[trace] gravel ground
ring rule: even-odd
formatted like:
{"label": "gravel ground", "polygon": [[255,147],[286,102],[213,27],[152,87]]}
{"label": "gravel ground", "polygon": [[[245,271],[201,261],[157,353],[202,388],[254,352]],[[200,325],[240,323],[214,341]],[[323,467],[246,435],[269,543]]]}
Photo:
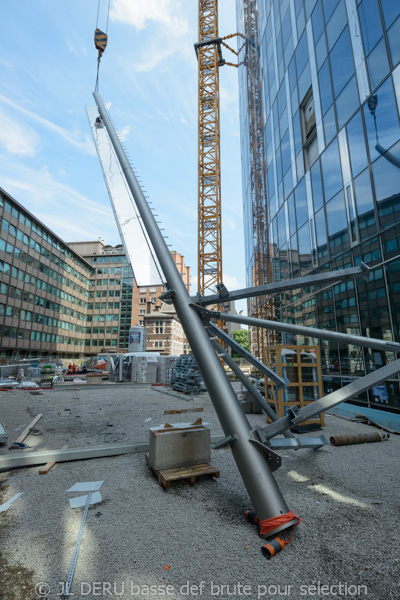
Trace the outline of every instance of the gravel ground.
{"label": "gravel ground", "polygon": [[[37,466],[0,473],[0,504],[19,492],[24,493],[7,512],[0,514],[1,555],[0,560],[0,600],[29,600],[40,597],[58,598],[67,575],[82,516],[82,509],[70,510],[65,491],[77,481],[104,480],[101,490],[103,501],[89,510],[72,588],[73,598],[120,598],[124,600],[135,597],[204,598],[248,597],[253,598],[367,598],[371,600],[396,600],[400,597],[398,516],[399,436],[392,436],[388,442],[337,447],[327,446],[319,450],[282,451],[283,465],[274,475],[288,504],[302,519],[291,544],[269,562],[260,551],[262,543],[255,527],[246,522],[242,514],[249,505],[249,499],[229,449],[213,450],[211,463],[222,473],[220,479],[203,479],[192,486],[186,482],[176,483],[166,492],[146,466],[144,454],[138,454],[57,464],[49,474],[39,477]],[[70,448],[124,442],[148,442],[148,428],[166,422],[186,422],[200,416],[209,424],[212,435],[223,433],[206,393],[188,402],[144,387],[116,387],[103,385],[97,389],[72,389],[45,391],[40,396],[21,391],[0,392],[0,418],[8,427],[10,442],[19,435],[17,428],[28,423],[39,413],[44,414],[37,426],[39,435],[30,435],[25,441],[36,449],[55,449],[69,443]],[[370,427],[327,415],[324,436],[374,431]],[[191,406],[204,407],[204,412],[164,417],[164,409],[187,408]],[[262,415],[249,415],[252,424],[263,423]],[[0,454],[8,454],[8,446],[0,444]],[[35,587],[41,581],[50,587]]]}

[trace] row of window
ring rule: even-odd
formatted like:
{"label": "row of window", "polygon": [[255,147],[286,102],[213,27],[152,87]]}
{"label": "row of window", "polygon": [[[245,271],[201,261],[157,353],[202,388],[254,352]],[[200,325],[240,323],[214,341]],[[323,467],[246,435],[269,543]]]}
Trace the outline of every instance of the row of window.
{"label": "row of window", "polygon": [[0,316],[4,316],[18,319],[22,321],[32,322],[45,325],[46,326],[56,327],[59,329],[85,333],[85,327],[77,324],[63,321],[59,319],[52,318],[17,307],[3,304],[0,303]]}
{"label": "row of window", "polygon": [[89,299],[98,298],[106,298],[107,296],[112,297],[120,297],[120,290],[99,290],[97,291],[89,292]]}
{"label": "row of window", "polygon": [[96,340],[92,340],[86,339],[85,342],[85,346],[102,347],[116,347],[117,345],[117,341],[116,339]]}
{"label": "row of window", "polygon": [[108,256],[95,256],[91,257],[91,262],[94,263],[116,263],[123,262],[124,257],[120,255],[110,255]]}
{"label": "row of window", "polygon": [[100,309],[111,309],[116,308],[114,309],[119,309],[119,302],[100,302],[102,303],[97,302],[93,304],[88,304],[88,310],[93,310],[93,307],[95,310]]}
{"label": "row of window", "polygon": [[9,297],[18,299],[28,303],[34,304],[61,314],[73,317],[74,319],[84,321],[85,321],[87,316],[67,306],[56,303],[42,297],[36,296],[32,293],[2,282],[0,285],[0,293],[9,296]]}
{"label": "row of window", "polygon": [[[32,256],[31,254],[20,249],[7,242],[2,238],[0,238],[0,249],[10,256],[15,258],[46,275],[48,275],[56,280],[60,283],[80,292],[83,295],[88,295],[88,291],[78,284],[49,267]],[[55,260],[51,259],[55,264],[59,264]],[[53,253],[51,257],[57,258]]]}
{"label": "row of window", "polygon": [[38,331],[21,329],[16,328],[3,325],[0,325],[0,337],[21,340],[26,340],[56,344],[65,344],[79,346],[87,345],[83,339]]}
{"label": "row of window", "polygon": [[[92,273],[90,267],[82,261],[77,258],[67,247],[63,245],[46,231],[28,217],[23,212],[19,212],[15,206],[14,206],[0,194],[0,207],[4,207],[4,210],[11,214],[14,218],[19,219],[19,222],[26,227],[31,228],[34,233],[35,233],[52,246],[82,268],[88,273]],[[76,275],[78,279],[83,279],[87,284],[87,279],[80,273]]]}
{"label": "row of window", "polygon": [[[0,272],[7,274],[22,282],[32,285],[36,285],[37,288],[53,294],[62,299],[66,300],[72,304],[86,304],[73,296],[45,282],[6,263],[0,260]],[[19,297],[25,301],[31,302],[35,301],[36,305],[44,306],[61,313],[63,309],[62,305],[41,297],[32,295],[32,293],[10,285],[9,288],[13,290],[14,297]],[[85,314],[65,307],[65,310],[69,310],[71,315],[80,320],[85,320]],[[7,284],[1,283],[1,293],[7,293]]]}
{"label": "row of window", "polygon": [[29,237],[20,230],[10,223],[7,219],[2,218],[1,229],[21,242],[30,248],[36,251],[56,264],[62,269],[73,275],[78,279],[82,281],[86,284],[89,284],[89,279],[67,263],[33,239],[32,237]]}
{"label": "row of window", "polygon": [[92,322],[118,321],[119,317],[119,314],[97,314],[93,315],[87,315],[86,321],[88,322]]}
{"label": "row of window", "polygon": [[112,278],[110,279],[97,279],[95,283],[96,286],[119,286],[121,285],[121,281],[120,279],[116,279]]}
{"label": "row of window", "polygon": [[122,270],[122,267],[98,267],[97,270],[97,274],[121,274]]}
{"label": "row of window", "polygon": [[50,293],[62,299],[67,300],[70,304],[75,304],[83,308],[87,308],[87,303],[53,285],[42,280],[7,263],[1,260],[0,261],[0,272],[1,272],[27,284],[31,285],[48,293]]}
{"label": "row of window", "polygon": [[86,333],[89,334],[104,334],[104,333],[113,335],[118,334],[118,326],[115,326],[111,327],[96,327],[90,328],[92,327],[86,327]]}

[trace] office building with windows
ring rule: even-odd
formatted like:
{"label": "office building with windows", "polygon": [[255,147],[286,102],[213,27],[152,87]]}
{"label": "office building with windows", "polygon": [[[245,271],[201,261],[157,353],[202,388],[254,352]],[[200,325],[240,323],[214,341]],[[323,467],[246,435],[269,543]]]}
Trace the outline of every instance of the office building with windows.
{"label": "office building with windows", "polygon": [[88,350],[85,345],[88,312],[89,292],[95,271],[90,264],[75,252],[55,234],[0,187],[0,357],[4,359],[9,357],[64,356],[70,358],[77,358],[84,355]]}
{"label": "office building with windows", "polygon": [[[104,351],[128,351],[129,331],[132,325],[145,325],[144,316],[160,309],[162,304],[158,297],[164,290],[162,286],[138,287],[122,245],[112,246],[104,244],[101,240],[66,243],[62,240],[0,187],[0,359],[42,357],[52,357],[78,359]],[[177,339],[181,348],[181,326],[175,323],[169,313],[166,323],[157,323],[159,331],[153,328],[153,319],[148,320],[151,325],[150,349],[156,351],[162,345],[165,353],[177,349]],[[185,266],[183,256],[173,250],[172,254],[185,284],[190,292],[190,268]],[[165,333],[170,333],[171,343],[166,340]]]}
{"label": "office building with windows", "polygon": [[[256,31],[262,116],[266,194],[265,207],[273,281],[356,265],[362,261],[372,268],[368,281],[359,279],[317,290],[310,288],[275,297],[276,319],[399,342],[400,307],[400,2],[394,0],[236,0],[238,31],[244,34],[250,4],[255,7]],[[393,359],[391,355],[347,345],[326,342],[321,344],[325,390],[333,390]],[[255,247],[253,226],[254,202],[252,185],[247,66],[245,61],[239,68],[242,168],[245,224],[247,280],[249,286],[253,284]],[[399,380],[395,379],[364,394],[359,401],[373,407],[400,408]],[[311,338],[291,338],[278,338],[281,343],[318,343]]]}

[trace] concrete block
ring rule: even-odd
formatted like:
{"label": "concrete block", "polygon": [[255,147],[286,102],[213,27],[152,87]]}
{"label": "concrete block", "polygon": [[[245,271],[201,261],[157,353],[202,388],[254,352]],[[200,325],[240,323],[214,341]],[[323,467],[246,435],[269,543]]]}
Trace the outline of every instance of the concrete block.
{"label": "concrete block", "polygon": [[149,463],[156,470],[175,468],[211,462],[210,429],[204,427],[193,429],[184,429],[169,431],[160,431],[158,427],[149,429]]}
{"label": "concrete block", "polygon": [[246,402],[252,403],[251,404],[251,408],[250,412],[254,414],[262,414],[262,409],[252,395],[247,390],[246,394],[246,398],[245,396]]}

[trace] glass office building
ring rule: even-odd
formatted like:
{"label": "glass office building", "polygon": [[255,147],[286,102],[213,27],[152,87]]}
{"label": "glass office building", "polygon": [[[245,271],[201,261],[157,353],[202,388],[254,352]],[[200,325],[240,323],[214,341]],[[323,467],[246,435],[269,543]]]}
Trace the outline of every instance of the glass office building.
{"label": "glass office building", "polygon": [[[273,279],[277,280],[367,263],[372,269],[368,281],[361,279],[328,287],[319,291],[310,288],[275,297],[276,319],[399,342],[400,305],[400,2],[396,0],[256,0],[237,0],[238,31],[245,33],[244,10],[255,4],[258,39],[259,73],[262,91],[262,113],[269,235]],[[327,342],[321,344],[325,389],[332,390],[393,360],[394,356],[352,346]],[[239,69],[243,188],[246,249],[247,283],[253,285],[254,249],[250,150],[246,62]],[[399,382],[397,378],[367,392],[358,400],[371,406],[400,410]],[[318,343],[311,338],[285,338],[284,343]]]}

